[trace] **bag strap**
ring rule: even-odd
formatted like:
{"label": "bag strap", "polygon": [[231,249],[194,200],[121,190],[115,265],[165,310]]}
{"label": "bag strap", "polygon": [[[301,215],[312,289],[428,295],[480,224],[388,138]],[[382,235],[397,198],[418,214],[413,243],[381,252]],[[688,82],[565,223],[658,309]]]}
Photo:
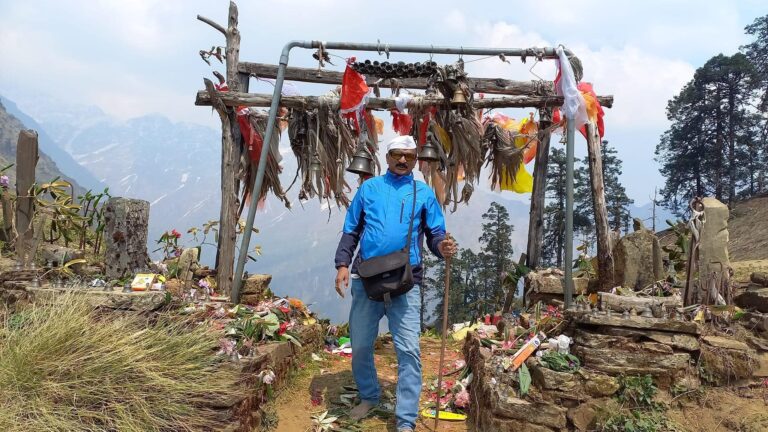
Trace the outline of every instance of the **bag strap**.
{"label": "bag strap", "polygon": [[412,233],[413,224],[415,217],[416,195],[416,181],[414,177],[413,182],[413,199],[411,217],[409,222],[409,226],[407,240],[406,245],[404,251],[410,254],[410,249]]}

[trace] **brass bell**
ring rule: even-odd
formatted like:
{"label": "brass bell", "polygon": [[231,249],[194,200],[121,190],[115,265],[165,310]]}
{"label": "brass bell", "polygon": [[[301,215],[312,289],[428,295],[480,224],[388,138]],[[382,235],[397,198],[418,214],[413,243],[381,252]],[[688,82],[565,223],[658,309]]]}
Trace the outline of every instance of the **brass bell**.
{"label": "brass bell", "polygon": [[452,99],[451,102],[452,105],[465,105],[467,102],[465,95],[463,91],[460,86],[457,86]]}
{"label": "brass bell", "polygon": [[428,134],[427,139],[424,145],[422,146],[418,156],[419,161],[430,162],[440,161],[439,153],[435,142],[435,138],[431,130]]}
{"label": "brass bell", "polygon": [[364,176],[374,176],[373,167],[373,159],[369,152],[365,148],[361,146],[354,155],[351,164],[347,167],[346,171]]}
{"label": "brass bell", "polygon": [[316,172],[321,171],[322,167],[319,157],[317,154],[315,154],[309,166],[309,170],[313,172]]}

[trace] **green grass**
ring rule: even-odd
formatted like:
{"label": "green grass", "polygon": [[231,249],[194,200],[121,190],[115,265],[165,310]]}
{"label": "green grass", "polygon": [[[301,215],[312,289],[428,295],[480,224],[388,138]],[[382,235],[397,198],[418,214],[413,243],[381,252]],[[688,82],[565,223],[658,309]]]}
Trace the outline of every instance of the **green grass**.
{"label": "green grass", "polygon": [[205,404],[213,398],[228,398],[236,392],[237,373],[231,368],[222,367],[215,356],[216,336],[203,326],[191,328],[175,323],[146,324],[146,320],[134,315],[98,314],[82,301],[70,296],[63,296],[55,305],[31,307],[0,324],[0,431],[195,431],[222,428],[215,420],[214,411]]}

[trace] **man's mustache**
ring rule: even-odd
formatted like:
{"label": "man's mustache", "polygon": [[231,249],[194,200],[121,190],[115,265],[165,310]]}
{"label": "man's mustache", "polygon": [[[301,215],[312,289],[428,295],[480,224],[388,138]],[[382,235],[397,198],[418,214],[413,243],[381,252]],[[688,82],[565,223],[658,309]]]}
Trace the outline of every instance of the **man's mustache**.
{"label": "man's mustache", "polygon": [[407,164],[398,163],[397,165],[396,163],[396,167],[399,168],[406,168],[408,167]]}

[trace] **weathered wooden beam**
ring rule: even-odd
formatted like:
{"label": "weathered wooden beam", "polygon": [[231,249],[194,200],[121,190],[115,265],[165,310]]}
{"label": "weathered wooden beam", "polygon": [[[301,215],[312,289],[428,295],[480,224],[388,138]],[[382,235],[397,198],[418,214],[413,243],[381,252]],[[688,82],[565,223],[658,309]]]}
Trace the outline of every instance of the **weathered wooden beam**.
{"label": "weathered wooden beam", "polygon": [[[239,183],[237,176],[240,153],[240,135],[235,112],[232,107],[224,104],[218,97],[209,102],[219,115],[222,125],[222,140],[221,177],[221,200],[219,224],[219,233],[215,265],[217,270],[216,277],[217,287],[227,294],[231,293],[234,271]],[[238,9],[234,2],[230,1],[228,16],[228,24],[226,29],[209,19],[198,15],[198,19],[208,24],[225,35],[226,43],[225,51],[226,55],[226,80],[230,91],[237,92],[241,85],[237,68],[239,57],[241,37],[238,28]],[[211,80],[203,79],[208,93],[216,95],[227,94],[216,91]]]}
{"label": "weathered wooden beam", "polygon": [[35,258],[27,256],[32,247],[33,233],[34,199],[29,193],[32,186],[35,182],[35,170],[39,155],[38,148],[38,133],[33,130],[23,130],[19,133],[16,152],[16,167],[17,171],[16,190],[17,201],[16,206],[16,225],[18,236],[16,246],[17,256],[25,265]]}
{"label": "weathered wooden beam", "polygon": [[197,19],[209,25],[220,32],[224,35],[226,36],[226,29],[219,24],[208,18],[200,15],[197,15]]}
{"label": "weathered wooden beam", "polygon": [[[564,98],[557,96],[505,96],[507,97],[484,98],[473,102],[474,108],[540,108],[561,106]],[[272,94],[239,93],[230,91],[217,94],[226,106],[238,106],[267,107],[271,105]],[[307,109],[317,108],[321,103],[337,107],[340,99],[333,97],[311,96],[281,96],[281,105],[288,108]],[[395,109],[395,100],[391,98],[380,98],[372,97],[368,99],[367,107],[371,109]],[[203,106],[211,106],[210,95],[207,91],[198,91],[194,105]],[[442,98],[422,98],[420,103],[428,105],[445,105],[448,103]],[[602,102],[612,103],[613,96],[602,96],[597,98]],[[416,104],[415,100],[410,102],[409,106]]]}
{"label": "weathered wooden beam", "polygon": [[600,136],[594,124],[587,123],[587,145],[591,186],[597,243],[599,291],[610,291],[614,284],[614,262],[612,252],[612,246],[605,198],[605,194]]}
{"label": "weathered wooden beam", "polygon": [[543,218],[545,203],[546,179],[550,145],[551,131],[548,130],[551,124],[552,114],[552,109],[541,109],[539,117],[539,144],[538,144],[534,170],[533,188],[531,200],[528,237],[527,250],[527,267],[534,269],[539,267],[540,263],[543,238]]}
{"label": "weathered wooden beam", "polygon": [[[470,88],[475,92],[494,94],[515,95],[549,95],[554,94],[554,85],[552,81],[516,81],[497,78],[477,78],[469,77],[467,80]],[[343,72],[310,68],[292,67],[286,68],[285,79],[292,81],[342,85]],[[260,78],[275,79],[277,75],[278,65],[247,62],[240,62],[238,68],[240,72],[250,74]],[[392,79],[386,78],[379,85],[383,88],[396,83],[400,88],[415,89],[427,89],[427,78],[414,78]],[[373,86],[379,79],[373,76],[367,76],[366,81],[369,86]]]}

